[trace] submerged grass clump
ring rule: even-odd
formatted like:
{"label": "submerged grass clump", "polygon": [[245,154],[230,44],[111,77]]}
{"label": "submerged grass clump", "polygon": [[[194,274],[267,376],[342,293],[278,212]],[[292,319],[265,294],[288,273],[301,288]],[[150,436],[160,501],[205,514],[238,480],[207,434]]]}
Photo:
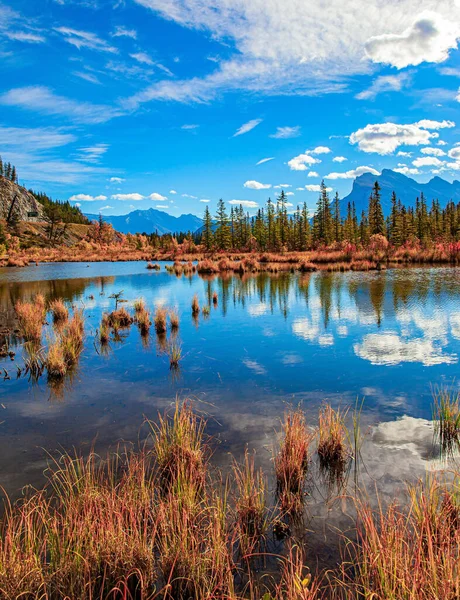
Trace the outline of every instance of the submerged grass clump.
{"label": "submerged grass clump", "polygon": [[169,343],[168,349],[168,353],[170,364],[170,369],[178,369],[180,361],[182,358],[182,345],[174,341]]}
{"label": "submerged grass clump", "polygon": [[33,302],[25,302],[18,300],[15,305],[15,309],[18,320],[20,333],[23,338],[27,341],[39,342],[41,340],[42,330],[45,320],[46,315],[45,302],[44,298],[42,294],[37,294],[34,298]]}
{"label": "submerged grass clump", "polygon": [[451,391],[445,387],[434,391],[433,418],[435,429],[435,434],[439,441],[440,445],[442,451],[450,451],[455,447],[460,447],[460,393]]}
{"label": "submerged grass clump", "polygon": [[63,323],[67,321],[69,312],[67,307],[61,298],[59,298],[50,302],[49,307],[51,313],[53,318],[53,322],[57,324]]}
{"label": "submerged grass clump", "polygon": [[303,506],[305,478],[308,466],[309,448],[313,435],[308,431],[304,414],[300,408],[298,409],[287,412],[282,426],[283,436],[278,453],[275,458],[275,468],[277,483],[277,489],[282,509],[287,512],[298,512]]}
{"label": "submerged grass clump", "polygon": [[192,308],[192,314],[196,316],[197,315],[198,315],[200,311],[200,307],[198,297],[196,294],[193,296],[191,308]]}
{"label": "submerged grass clump", "polygon": [[321,467],[339,471],[343,470],[350,455],[349,449],[347,428],[344,421],[347,412],[343,413],[339,410],[334,410],[331,405],[326,403],[321,407],[319,415],[319,428],[318,426],[319,437],[317,450]]}
{"label": "submerged grass clump", "polygon": [[177,330],[179,327],[179,316],[177,311],[173,309],[169,310],[169,314],[170,326],[171,330]]}
{"label": "submerged grass clump", "polygon": [[154,317],[154,324],[157,334],[162,334],[166,333],[167,329],[167,310],[162,307],[157,307]]}
{"label": "submerged grass clump", "polygon": [[113,328],[122,328],[129,327],[133,322],[133,318],[125,307],[122,307],[111,312],[108,316],[108,325]]}

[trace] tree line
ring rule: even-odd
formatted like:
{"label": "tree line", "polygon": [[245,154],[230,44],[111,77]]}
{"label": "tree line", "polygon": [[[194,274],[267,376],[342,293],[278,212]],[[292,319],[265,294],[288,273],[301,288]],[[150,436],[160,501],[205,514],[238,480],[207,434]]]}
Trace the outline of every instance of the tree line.
{"label": "tree line", "polygon": [[14,183],[18,183],[18,177],[16,167],[9,162],[8,163],[4,163],[0,155],[0,175],[13,182]]}
{"label": "tree line", "polygon": [[439,201],[434,200],[428,205],[423,193],[416,199],[415,206],[405,206],[393,192],[391,199],[391,210],[386,219],[382,208],[380,185],[376,180],[369,198],[368,209],[357,215],[354,202],[349,202],[343,215],[340,199],[337,193],[332,200],[323,181],[314,214],[310,216],[306,203],[298,206],[292,214],[288,214],[288,201],[284,190],[274,202],[269,198],[264,207],[259,209],[255,216],[250,216],[241,205],[231,208],[229,213],[223,199],[219,200],[216,214],[212,216],[208,206],[205,210],[202,228],[194,240],[209,250],[224,250],[301,251],[342,242],[366,246],[372,236],[378,234],[384,236],[396,247],[417,240],[424,244],[439,241],[445,242],[458,241],[460,237],[460,203],[448,202],[445,208],[441,208]]}

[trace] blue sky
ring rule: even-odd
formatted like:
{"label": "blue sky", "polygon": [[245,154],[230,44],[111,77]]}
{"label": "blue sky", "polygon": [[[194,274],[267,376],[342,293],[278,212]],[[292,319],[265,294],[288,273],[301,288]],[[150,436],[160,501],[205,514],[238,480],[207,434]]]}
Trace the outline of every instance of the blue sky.
{"label": "blue sky", "polygon": [[17,166],[21,183],[60,199],[70,199],[88,213],[124,214],[138,208],[159,208],[175,215],[186,213],[202,214],[207,203],[213,211],[219,198],[244,204],[252,213],[283,186],[293,206],[304,201],[313,209],[321,179],[342,197],[350,191],[353,178],[366,170],[377,173],[383,168],[395,168],[423,182],[438,174],[449,181],[460,177],[459,92],[460,84],[460,0],[349,0],[344,11],[343,0],[270,0],[52,0],[16,0],[0,5],[0,48],[2,80],[0,95],[0,154]]}

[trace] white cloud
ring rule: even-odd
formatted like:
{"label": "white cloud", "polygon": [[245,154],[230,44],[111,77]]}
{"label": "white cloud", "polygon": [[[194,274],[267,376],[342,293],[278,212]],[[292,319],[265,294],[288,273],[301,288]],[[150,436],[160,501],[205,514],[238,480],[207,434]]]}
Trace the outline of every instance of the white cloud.
{"label": "white cloud", "polygon": [[43,86],[30,86],[28,87],[18,88],[12,89],[0,96],[0,105],[13,106],[38,112],[47,115],[52,115],[68,117],[74,122],[92,124],[103,123],[121,115],[120,111],[109,106],[93,104],[82,102],[56,95],[48,88]]}
{"label": "white cloud", "polygon": [[268,189],[272,187],[271,184],[266,184],[253,180],[249,180],[244,183],[244,187],[251,189],[258,190],[264,189]]}
{"label": "white cloud", "polygon": [[342,156],[337,156],[333,158],[333,162],[341,163],[347,161],[348,159],[346,157]]}
{"label": "white cloud", "polygon": [[125,179],[124,178],[116,177],[111,177],[109,180],[110,183],[114,183],[119,184],[125,181]]}
{"label": "white cloud", "polygon": [[334,180],[341,179],[353,179],[365,173],[370,173],[377,176],[380,175],[380,172],[373,168],[368,166],[360,166],[355,169],[340,173],[338,172],[332,172],[325,176],[325,179],[330,179]]}
{"label": "white cloud", "polygon": [[[305,188],[307,191],[314,192],[320,192],[321,190],[321,186],[316,184],[308,184],[310,185],[306,185]],[[330,192],[334,189],[331,187],[326,187],[326,191],[329,192]]]}
{"label": "white cloud", "polygon": [[456,160],[460,159],[460,148],[459,146],[455,146],[457,147],[451,148],[448,152],[448,156]]}
{"label": "white cloud", "polygon": [[189,131],[193,131],[199,128],[200,126],[197,124],[185,124],[181,126],[182,131],[183,130]]}
{"label": "white cloud", "polygon": [[8,38],[15,41],[19,41],[29,43],[43,43],[47,40],[45,37],[36,33],[26,32],[22,31],[10,31],[6,33]]}
{"label": "white cloud", "polygon": [[[412,156],[412,152],[402,151],[398,151],[397,155],[395,156],[402,157],[410,157]],[[425,149],[422,149],[422,153],[423,151]]]}
{"label": "white cloud", "polygon": [[269,157],[259,160],[256,164],[256,166],[263,164],[272,160],[274,160],[274,157]]}
{"label": "white cloud", "polygon": [[288,165],[291,170],[300,171],[307,171],[310,165],[317,164],[322,161],[313,157],[306,150],[306,152],[295,157],[288,161]]}
{"label": "white cloud", "polygon": [[290,191],[288,192],[287,193],[286,191],[285,196],[293,196],[295,195],[294,192]]}
{"label": "white cloud", "polygon": [[106,153],[109,147],[108,144],[101,143],[90,147],[81,148],[80,151],[81,155],[79,159],[89,163],[95,163],[99,162],[100,158]]}
{"label": "white cloud", "polygon": [[417,122],[416,125],[424,129],[435,129],[435,130],[447,128],[451,128],[455,127],[455,122],[448,120],[439,121],[427,119],[424,119]]}
{"label": "white cloud", "polygon": [[169,205],[156,205],[156,208],[159,209],[168,209],[170,208]]}
{"label": "white cloud", "polygon": [[421,153],[423,154],[435,156],[441,157],[439,156],[445,156],[446,153],[441,149],[439,148],[427,147],[425,147],[421,149]]}
{"label": "white cloud", "polygon": [[358,144],[359,149],[367,153],[374,152],[383,155],[393,153],[400,145],[426,145],[430,144],[431,139],[437,137],[438,134],[432,133],[418,123],[403,125],[387,122],[388,123],[370,124],[352,133],[349,139],[351,144]]}
{"label": "white cloud", "polygon": [[76,139],[75,135],[66,131],[64,129],[48,127],[42,128],[31,128],[5,127],[0,125],[0,146],[3,148],[22,148],[27,147],[28,150],[43,150],[55,148],[67,145],[75,141]]}
{"label": "white cloud", "polygon": [[73,74],[74,75],[79,78],[94,84],[101,85],[101,82],[95,74],[89,73],[85,71],[74,71]]}
{"label": "white cloud", "polygon": [[442,140],[438,140],[437,143],[438,146],[443,146],[447,145],[447,142],[446,142]]}
{"label": "white cloud", "polygon": [[144,196],[138,193],[129,193],[125,194],[115,194],[111,196],[111,199],[115,200],[124,201],[139,201],[144,199]]}
{"label": "white cloud", "polygon": [[278,127],[275,133],[270,135],[271,138],[280,139],[285,139],[294,138],[300,136],[300,126],[289,127],[288,125],[283,127]]}
{"label": "white cloud", "polygon": [[291,187],[293,186],[289,184],[279,184],[274,186],[273,185],[274,189],[292,188]]}
{"label": "white cloud", "polygon": [[172,188],[169,192],[170,194],[175,195],[177,194],[177,191],[173,189]]}
{"label": "white cloud", "polygon": [[207,203],[211,202],[210,201],[209,199],[200,199],[200,202]]}
{"label": "white cloud", "polygon": [[94,196],[80,193],[72,196],[68,199],[71,201],[86,202],[99,201],[103,201],[107,200],[107,196],[103,195]]}
{"label": "white cloud", "polygon": [[197,196],[191,195],[185,193],[181,195],[183,196],[181,197],[192,199],[198,199]]}
{"label": "white cloud", "polygon": [[136,30],[132,29],[128,29],[122,26],[117,26],[112,34],[111,33],[112,37],[128,37],[133,39],[137,39],[137,34]]}
{"label": "white cloud", "polygon": [[131,54],[130,53],[130,57],[142,64],[146,64],[150,66],[154,66],[155,62],[153,61],[149,55],[144,52],[140,52]]}
{"label": "white cloud", "polygon": [[93,49],[91,50],[113,53],[117,53],[118,51],[115,47],[111,46],[104,40],[93,33],[66,27],[58,27],[54,29],[64,37],[65,41],[79,49],[84,48]]}
{"label": "white cloud", "polygon": [[416,168],[411,168],[406,165],[402,165],[397,167],[393,169],[393,171],[406,175],[415,175],[420,174],[420,171]]}
{"label": "white cloud", "polygon": [[307,175],[307,177],[319,177],[319,174],[315,171],[310,171]]}
{"label": "white cloud", "polygon": [[[259,0],[227,0],[217,3],[212,0],[134,0],[139,4],[151,9],[156,14],[181,26],[207,34],[211,39],[225,42],[227,58],[221,59],[209,75],[196,74],[189,79],[154,83],[131,99],[132,105],[153,100],[174,100],[184,102],[208,102],[222,92],[241,90],[271,94],[319,94],[346,90],[350,76],[371,72],[369,60],[363,60],[365,43],[371,37],[405,30],[410,27],[421,6],[420,0],[401,0],[389,2],[374,1],[371,6],[363,0],[353,0],[344,8],[342,0],[300,2],[296,0],[273,1]],[[451,2],[444,0],[422,0],[422,6],[427,5],[454,24],[458,19]]]}
{"label": "white cloud", "polygon": [[442,161],[435,157],[425,156],[427,157],[419,157],[412,161],[412,163],[415,167],[434,166],[441,166],[444,164]]}
{"label": "white cloud", "polygon": [[432,11],[425,11],[418,16],[412,24],[400,33],[385,33],[371,37],[365,44],[365,50],[368,57],[375,63],[385,63],[400,69],[412,65],[418,65],[424,62],[430,62],[437,63],[445,61],[448,57],[451,49],[457,48],[457,40],[459,36],[459,29],[454,19],[445,19],[439,14]]}
{"label": "white cloud", "polygon": [[332,152],[332,151],[329,147],[323,146],[318,146],[309,152],[312,154],[318,155],[321,154],[328,154]]}
{"label": "white cloud", "polygon": [[242,200],[230,200],[229,203],[231,205],[241,205],[246,208],[258,208],[258,203],[254,201]]}
{"label": "white cloud", "polygon": [[102,207],[98,210],[100,211],[109,210],[109,209],[113,209],[113,206],[107,205]]}
{"label": "white cloud", "polygon": [[154,201],[162,201],[167,200],[167,197],[155,192],[149,195],[149,199],[153,200]]}
{"label": "white cloud", "polygon": [[411,77],[411,73],[403,73],[396,75],[378,76],[372,83],[370,87],[354,96],[359,100],[371,100],[375,99],[377,95],[383,92],[396,91],[401,91],[410,81]]}
{"label": "white cloud", "polygon": [[250,131],[260,124],[262,121],[262,119],[252,119],[244,124],[234,133],[233,137],[236,137],[246,133]]}

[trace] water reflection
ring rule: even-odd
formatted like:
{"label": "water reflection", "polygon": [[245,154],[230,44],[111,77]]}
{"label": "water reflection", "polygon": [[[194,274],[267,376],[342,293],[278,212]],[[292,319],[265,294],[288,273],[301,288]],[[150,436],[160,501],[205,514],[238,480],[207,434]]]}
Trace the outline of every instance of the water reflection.
{"label": "water reflection", "polygon": [[[431,385],[452,381],[456,375],[460,348],[460,307],[458,288],[460,269],[419,269],[364,273],[342,273],[227,275],[220,277],[179,276],[145,270],[144,263],[99,264],[84,265],[51,265],[1,272],[0,309],[2,336],[17,351],[13,361],[8,355],[0,359],[0,368],[7,371],[10,378],[0,382],[0,395],[5,409],[0,409],[0,474],[0,482],[16,487],[28,482],[33,470],[38,480],[43,458],[42,449],[88,445],[96,438],[103,447],[120,439],[137,440],[144,415],[152,417],[170,403],[176,394],[193,396],[205,401],[214,420],[212,427],[221,444],[218,459],[224,461],[225,451],[240,452],[248,445],[258,447],[268,462],[274,431],[287,403],[303,403],[313,424],[317,419],[318,407],[325,398],[335,405],[354,405],[357,397],[365,396],[364,416],[369,426],[382,422],[382,429],[374,435],[373,448],[381,446],[389,436],[384,423],[399,423],[398,418],[429,420],[431,416]],[[60,383],[39,376],[34,386],[26,377],[16,378],[16,368],[24,368],[24,350],[15,331],[14,303],[19,299],[29,300],[40,291],[49,300],[61,297],[70,305],[85,309],[85,346],[76,369]],[[133,300],[143,297],[152,316],[157,306],[177,309],[181,321],[177,338],[183,351],[179,369],[171,372],[168,350],[173,334],[142,333],[136,325],[112,333],[106,345],[99,343],[98,332],[103,314],[115,308],[109,296],[124,289],[125,306],[134,314]],[[192,315],[191,299],[197,293],[201,308],[210,306],[209,314]],[[43,339],[45,347],[51,338],[51,324]],[[378,450],[369,452],[370,462],[377,462]],[[386,444],[388,457],[396,449]],[[421,469],[424,457],[416,463]]]}

